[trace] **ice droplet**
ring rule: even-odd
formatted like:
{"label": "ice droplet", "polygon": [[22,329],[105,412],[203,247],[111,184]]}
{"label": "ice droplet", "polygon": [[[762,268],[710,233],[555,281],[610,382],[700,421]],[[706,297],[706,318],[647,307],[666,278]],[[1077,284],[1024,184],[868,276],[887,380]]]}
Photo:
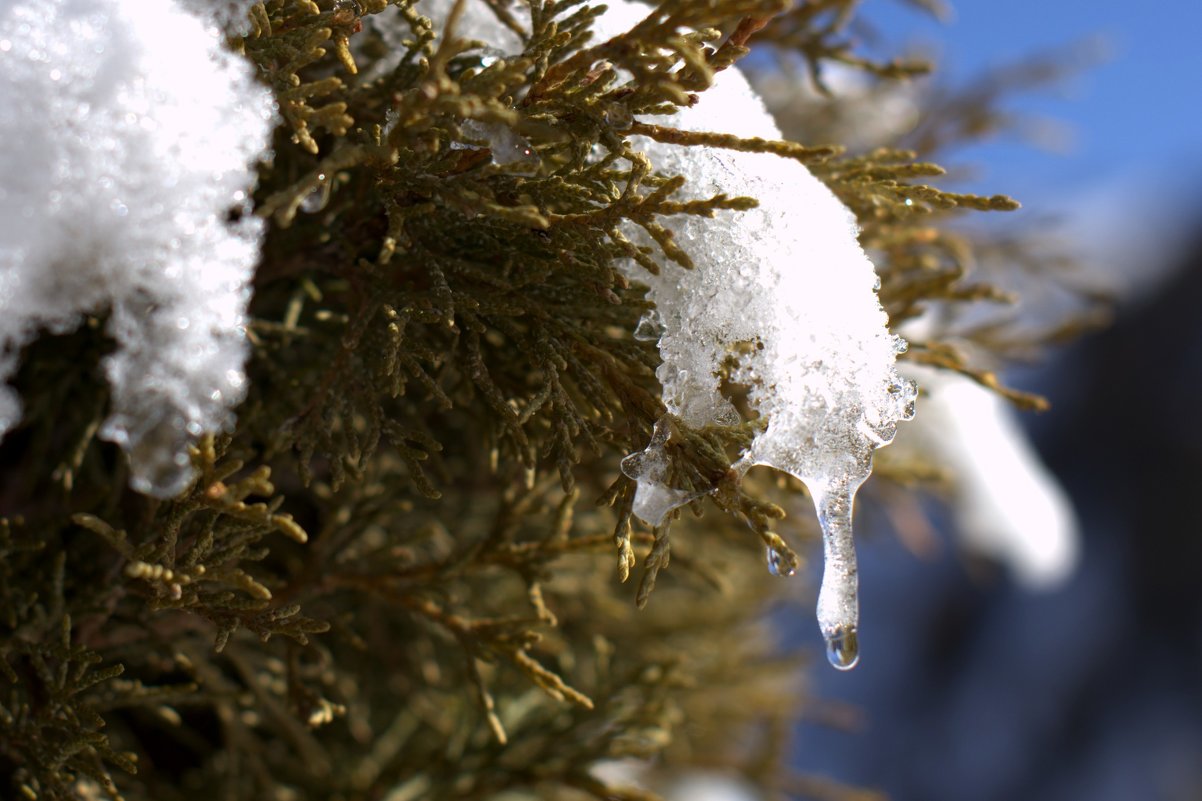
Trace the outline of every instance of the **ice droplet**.
{"label": "ice droplet", "polygon": [[858,635],[855,626],[837,630],[830,635],[826,637],[826,652],[829,663],[838,670],[846,671],[855,667],[859,660]]}
{"label": "ice droplet", "polygon": [[179,495],[191,482],[195,475],[187,451],[190,438],[187,433],[187,423],[182,415],[170,410],[152,408],[140,416],[117,414],[105,423],[100,432],[100,436],[119,445],[128,453],[130,462],[130,486],[136,491],[161,499],[168,499]]}
{"label": "ice droplet", "polygon": [[503,61],[510,56],[506,52],[491,46],[485,46],[480,49],[479,61],[481,68],[486,69],[499,61]]}
{"label": "ice droplet", "polygon": [[671,435],[671,425],[666,415],[656,423],[651,440],[646,449],[629,455],[622,460],[621,469],[624,474],[637,482],[632,512],[650,526],[660,526],[671,511],[684,505],[706,493],[673,488],[667,484],[669,463],[665,447]]}
{"label": "ice droplet", "polygon": [[[486,143],[495,164],[508,166],[519,171],[533,171],[539,164],[539,159],[528,141],[506,125],[500,123],[469,120],[460,125],[464,134],[474,140],[481,140]],[[464,143],[452,143],[452,149],[476,149],[475,145]]]}
{"label": "ice droplet", "polygon": [[306,213],[315,213],[323,210],[326,206],[330,197],[331,183],[324,173],[318,175],[318,184],[301,200],[300,209]]}
{"label": "ice droplet", "polygon": [[658,311],[655,309],[650,309],[641,317],[633,333],[633,337],[637,340],[642,341],[658,341],[663,333],[664,327]]}
{"label": "ice droplet", "polygon": [[789,565],[783,554],[770,546],[766,546],[766,559],[769,572],[774,576],[783,577],[789,577],[795,575],[796,570]]}
{"label": "ice droplet", "polygon": [[628,130],[632,125],[634,121],[633,115],[625,105],[615,103],[607,107],[603,113],[606,121],[616,130],[621,131]]}

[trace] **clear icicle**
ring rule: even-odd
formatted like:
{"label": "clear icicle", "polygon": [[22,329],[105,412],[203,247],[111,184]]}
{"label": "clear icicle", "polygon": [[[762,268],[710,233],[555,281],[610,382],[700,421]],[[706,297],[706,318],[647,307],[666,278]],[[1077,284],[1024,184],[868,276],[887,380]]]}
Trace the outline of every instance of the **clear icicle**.
{"label": "clear icicle", "polygon": [[831,486],[812,490],[823,536],[824,556],[824,569],[817,605],[817,619],[826,644],[827,656],[832,666],[840,670],[850,670],[858,661],[858,575],[852,527],[852,513],[854,497],[859,482],[832,482]]}

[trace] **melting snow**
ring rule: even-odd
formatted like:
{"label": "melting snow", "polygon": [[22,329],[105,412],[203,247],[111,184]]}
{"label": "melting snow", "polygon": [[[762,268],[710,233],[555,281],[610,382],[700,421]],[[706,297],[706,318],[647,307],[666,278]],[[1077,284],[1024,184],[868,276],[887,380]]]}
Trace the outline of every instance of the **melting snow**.
{"label": "melting snow", "polygon": [[[663,361],[658,373],[667,410],[690,426],[736,422],[739,415],[719,391],[719,373],[732,355],[737,354],[732,380],[750,387],[750,401],[765,426],[735,468],[769,465],[804,480],[813,497],[824,533],[826,564],[817,613],[833,664],[845,669],[856,661],[857,583],[851,521],[854,494],[871,470],[872,451],[892,440],[897,422],[913,415],[915,389],[894,368],[900,340],[888,333],[886,316],[876,297],[877,276],[858,242],[854,216],[801,164],[772,155],[741,153],[704,147],[681,147],[635,138],[657,169],[689,179],[678,200],[704,199],[718,193],[755,196],[761,204],[751,212],[720,212],[712,219],[682,216],[661,220],[696,262],[692,271],[665,262],[658,277],[632,264],[627,267],[630,276],[647,284],[658,313],[636,332],[641,339],[660,329],[658,344]],[[780,138],[779,129],[738,69],[724,70],[696,106],[649,121],[688,130],[724,132],[745,137]],[[638,515],[653,525],[693,496],[665,484],[667,427],[660,425],[647,449],[626,459],[622,468],[638,481],[635,504]],[[513,52],[519,45],[482,2],[467,2],[458,32]],[[612,0],[595,29],[600,40],[625,31],[651,11],[647,6],[625,0]],[[442,26],[450,2],[433,0],[418,7]],[[631,225],[626,232],[634,239],[642,233]]]}

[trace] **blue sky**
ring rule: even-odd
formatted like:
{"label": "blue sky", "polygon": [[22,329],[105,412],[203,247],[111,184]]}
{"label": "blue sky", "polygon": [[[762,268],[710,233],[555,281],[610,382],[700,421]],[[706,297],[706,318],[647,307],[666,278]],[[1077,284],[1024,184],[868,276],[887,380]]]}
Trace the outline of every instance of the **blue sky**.
{"label": "blue sky", "polygon": [[986,69],[1012,63],[1025,55],[1099,38],[1108,52],[1105,60],[1072,79],[1058,91],[1015,98],[1011,107],[1064,122],[1073,133],[1068,152],[1046,153],[1013,141],[996,143],[968,154],[986,168],[980,179],[998,190],[1043,195],[1160,174],[1180,175],[1182,161],[1196,177],[1202,170],[1202,0],[1157,0],[1148,4],[1124,0],[1005,0],[963,0],[954,4],[954,17],[944,22],[933,21],[894,0],[865,0],[861,13],[879,28],[886,42],[917,41],[935,48],[943,75],[957,82]]}

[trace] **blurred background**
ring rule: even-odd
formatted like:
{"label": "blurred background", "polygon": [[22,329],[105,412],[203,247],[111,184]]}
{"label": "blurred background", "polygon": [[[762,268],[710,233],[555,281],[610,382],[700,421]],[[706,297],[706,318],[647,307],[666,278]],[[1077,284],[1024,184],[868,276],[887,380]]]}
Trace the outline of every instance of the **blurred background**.
{"label": "blurred background", "polygon": [[[1021,587],[1006,570],[964,557],[933,506],[938,547],[920,556],[902,544],[863,496],[859,509],[862,617],[860,666],[841,674],[816,661],[814,694],[827,702],[796,734],[796,766],[846,783],[879,789],[898,801],[1202,800],[1202,457],[1202,45],[1202,3],[1197,0],[1062,2],[960,0],[944,21],[933,20],[902,1],[866,0],[860,14],[873,27],[858,32],[874,54],[931,53],[940,67],[934,82],[955,84],[1041,62],[1080,67],[1047,84],[1008,95],[1001,103],[1016,125],[1011,133],[936,158],[945,165],[972,166],[940,184],[961,190],[1012,194],[1025,204],[1005,225],[1046,229],[1091,285],[1105,287],[1114,297],[1112,325],[1046,354],[1041,365],[1008,371],[1007,383],[1048,395],[1053,410],[1021,418],[1040,454],[1071,497],[1083,545],[1075,571],[1062,584],[1036,592]],[[787,639],[822,653],[812,619],[781,618]],[[761,90],[771,99],[770,78],[760,77]]]}

